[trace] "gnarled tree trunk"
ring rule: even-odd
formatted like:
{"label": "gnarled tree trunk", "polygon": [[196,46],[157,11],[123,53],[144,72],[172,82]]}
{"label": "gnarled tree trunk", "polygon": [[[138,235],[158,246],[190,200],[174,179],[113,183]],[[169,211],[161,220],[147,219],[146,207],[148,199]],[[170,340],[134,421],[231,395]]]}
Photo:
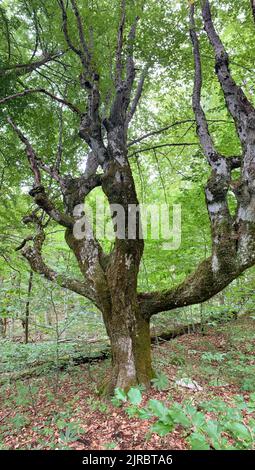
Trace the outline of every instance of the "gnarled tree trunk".
{"label": "gnarled tree trunk", "polygon": [[[55,166],[48,166],[37,155],[32,145],[9,116],[8,122],[25,146],[29,164],[34,176],[34,186],[30,193],[38,207],[58,224],[66,228],[66,242],[75,255],[83,279],[74,279],[64,274],[59,274],[45,263],[42,253],[46,227],[36,211],[24,218],[24,223],[33,223],[36,227],[36,234],[26,238],[19,247],[33,270],[43,275],[48,279],[89,299],[101,310],[112,347],[112,371],[105,387],[111,393],[115,387],[128,388],[139,383],[149,386],[153,374],[151,362],[149,324],[150,317],[160,312],[206,301],[222,290],[246,269],[255,264],[255,109],[232,77],[227,54],[214,27],[208,0],[202,1],[202,13],[206,32],[215,54],[216,73],[224,95],[227,108],[234,120],[242,148],[242,156],[222,156],[215,148],[201,103],[202,75],[199,45],[194,19],[195,2],[190,2],[190,31],[194,54],[195,72],[193,99],[193,108],[197,124],[197,133],[211,172],[205,191],[212,238],[212,255],[200,263],[197,269],[180,285],[162,292],[137,293],[137,280],[143,249],[143,242],[140,238],[140,219],[138,214],[130,235],[127,222],[130,205],[135,206],[139,204],[129,163],[127,138],[128,128],[142,93],[143,85],[148,66],[142,74],[132,100],[132,91],[135,82],[134,47],[138,17],[133,20],[123,49],[124,30],[126,22],[125,1],[121,2],[121,15],[117,36],[113,99],[107,116],[102,117],[100,77],[96,69],[96,58],[86,40],[81,16],[75,0],[71,0],[71,6],[60,0],[59,5],[62,13],[63,29],[69,52],[80,60],[82,68],[80,79],[81,92],[87,99],[86,113],[70,102],[42,89],[26,90],[0,100],[0,104],[30,93],[39,92],[69,108],[79,119],[79,135],[89,148],[86,172],[78,178],[60,174],[59,159]],[[110,205],[123,207],[125,223],[124,236],[119,236],[116,229],[114,246],[110,254],[105,254],[97,238],[88,236],[77,238],[74,229],[77,222],[76,206],[84,203],[88,194],[100,185]],[[62,212],[50,199],[42,184],[41,171],[45,171],[59,188],[62,195]],[[79,45],[75,45],[69,35],[67,10],[70,6],[73,11],[72,19],[76,22]],[[234,191],[237,202],[237,213],[232,217],[228,204],[228,194],[230,190]],[[240,180],[232,181],[232,170],[240,167]],[[115,224],[114,209],[111,217]],[[95,172],[101,167],[101,175]]]}
{"label": "gnarled tree trunk", "polygon": [[[150,386],[150,382],[153,376],[151,360],[150,333],[149,321],[144,319],[137,304],[136,307],[132,301],[126,304],[125,309],[119,310],[120,303],[117,301],[113,308],[111,317],[106,324],[109,334],[112,353],[112,369],[110,373],[110,377],[107,377],[102,389],[105,393],[112,393],[117,386],[126,390],[131,386],[142,384],[147,388]],[[119,297],[117,293],[116,300]]]}

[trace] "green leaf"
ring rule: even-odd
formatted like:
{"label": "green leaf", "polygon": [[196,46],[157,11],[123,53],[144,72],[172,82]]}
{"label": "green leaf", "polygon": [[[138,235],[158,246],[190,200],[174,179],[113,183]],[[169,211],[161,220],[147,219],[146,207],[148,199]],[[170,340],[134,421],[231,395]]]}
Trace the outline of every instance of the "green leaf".
{"label": "green leaf", "polygon": [[127,396],[125,392],[125,391],[118,387],[115,390],[115,398],[123,402],[126,402],[127,400]]}
{"label": "green leaf", "polygon": [[200,428],[204,426],[205,422],[205,417],[203,413],[197,412],[193,417],[192,415],[192,420],[191,418],[192,423],[195,428]]}
{"label": "green leaf", "polygon": [[184,427],[188,427],[191,425],[191,421],[188,416],[187,416],[183,410],[182,406],[179,404],[174,404],[169,410],[169,414],[174,422],[183,426]]}
{"label": "green leaf", "polygon": [[207,441],[204,435],[203,434],[194,432],[195,433],[192,433],[188,440],[192,450],[210,450],[210,446]]}
{"label": "green leaf", "polygon": [[252,437],[249,431],[244,424],[236,422],[235,423],[231,423],[228,427],[229,431],[237,438],[239,439],[248,441],[252,440]]}
{"label": "green leaf", "polygon": [[205,430],[210,438],[214,439],[214,440],[218,441],[220,434],[219,427],[217,422],[213,420],[208,420],[206,424]]}
{"label": "green leaf", "polygon": [[169,412],[168,408],[163,405],[160,401],[152,399],[150,399],[148,404],[149,408],[153,413],[156,417],[160,418],[160,420],[166,423],[171,422],[172,420],[169,414]]}
{"label": "green leaf", "polygon": [[150,419],[152,416],[152,412],[149,410],[144,408],[142,409],[138,409],[138,414],[139,418],[144,419]]}
{"label": "green leaf", "polygon": [[169,388],[169,383],[168,378],[165,374],[161,373],[157,374],[156,378],[152,379],[153,387],[158,390],[165,390]]}
{"label": "green leaf", "polygon": [[141,403],[142,399],[142,395],[139,389],[135,388],[131,388],[128,392],[128,394],[127,395],[129,400],[132,405],[139,405]]}
{"label": "green leaf", "polygon": [[161,421],[159,421],[152,425],[151,430],[151,431],[156,433],[162,437],[163,437],[169,433],[170,432],[171,432],[174,426],[173,423],[170,423],[166,424]]}

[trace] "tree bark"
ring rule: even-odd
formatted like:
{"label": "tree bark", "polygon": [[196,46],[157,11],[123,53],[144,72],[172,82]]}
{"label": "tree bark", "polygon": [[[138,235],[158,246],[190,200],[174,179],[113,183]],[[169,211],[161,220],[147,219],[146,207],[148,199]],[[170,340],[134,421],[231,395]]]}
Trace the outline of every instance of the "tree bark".
{"label": "tree bark", "polygon": [[149,320],[145,318],[140,308],[137,296],[137,278],[144,246],[144,242],[140,237],[140,217],[139,212],[133,221],[131,233],[129,232],[128,217],[130,205],[138,207],[138,201],[133,178],[127,157],[125,145],[125,138],[118,128],[111,132],[109,143],[111,161],[105,173],[105,178],[103,182],[103,189],[110,204],[119,203],[125,212],[125,234],[123,239],[117,234],[114,248],[110,256],[105,273],[110,294],[110,310],[104,311],[104,320],[110,340],[112,351],[112,372],[103,389],[110,393],[117,387],[125,389],[138,384],[143,384],[147,389],[153,376],[151,360]]}
{"label": "tree bark", "polygon": [[153,373],[151,361],[150,332],[149,322],[143,318],[139,308],[135,307],[132,302],[126,305],[126,309],[121,311],[115,310],[118,305],[118,301],[112,312],[111,317],[106,324],[110,340],[112,355],[112,368],[109,375],[103,383],[101,391],[104,394],[111,394],[117,386],[127,391],[132,386],[136,386],[142,383],[147,389],[150,385],[150,382],[153,377]]}
{"label": "tree bark", "polygon": [[25,331],[25,344],[28,344],[29,340],[29,324],[30,306],[30,298],[32,289],[33,281],[33,272],[31,269],[29,277],[28,289],[26,306],[25,313],[24,329]]}
{"label": "tree bark", "polygon": [[3,338],[5,338],[6,334],[6,319],[2,318],[0,318],[0,336]]}
{"label": "tree bark", "polygon": [[255,0],[250,0],[252,12],[254,21],[255,21]]}

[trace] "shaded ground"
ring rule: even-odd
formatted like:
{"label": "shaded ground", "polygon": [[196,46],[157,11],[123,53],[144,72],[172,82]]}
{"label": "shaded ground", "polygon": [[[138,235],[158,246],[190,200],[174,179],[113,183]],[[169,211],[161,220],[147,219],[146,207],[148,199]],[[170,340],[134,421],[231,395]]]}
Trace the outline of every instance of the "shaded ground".
{"label": "shaded ground", "polygon": [[[115,407],[111,402],[100,399],[96,393],[97,387],[109,366],[109,360],[102,362],[71,367],[63,372],[57,371],[41,378],[33,378],[1,386],[0,405],[0,440],[1,448],[14,449],[164,449],[188,449],[182,429],[177,427],[174,431],[163,438],[150,432],[152,421],[128,417],[124,409]],[[168,377],[169,384],[165,390],[161,391],[153,389],[148,393],[144,393],[143,407],[149,398],[158,399],[165,402],[169,406],[173,401],[181,403],[188,399],[198,406],[202,401],[220,397],[227,403],[241,393],[246,400],[255,389],[255,359],[254,355],[255,337],[255,320],[250,316],[219,326],[208,328],[204,335],[198,333],[185,335],[168,342],[164,342],[153,346],[153,352],[155,369]],[[202,387],[202,391],[195,391],[175,385],[175,380],[187,377],[195,381]],[[245,423],[246,415],[244,410],[243,417]]]}

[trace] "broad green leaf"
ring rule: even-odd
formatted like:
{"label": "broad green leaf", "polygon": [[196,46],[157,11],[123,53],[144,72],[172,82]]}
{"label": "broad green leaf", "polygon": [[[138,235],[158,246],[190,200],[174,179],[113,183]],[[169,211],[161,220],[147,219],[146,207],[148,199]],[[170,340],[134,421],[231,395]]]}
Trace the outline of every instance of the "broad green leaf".
{"label": "broad green leaf", "polygon": [[127,396],[129,400],[132,405],[139,405],[141,403],[142,399],[142,395],[139,389],[135,388],[132,388],[128,391]]}

